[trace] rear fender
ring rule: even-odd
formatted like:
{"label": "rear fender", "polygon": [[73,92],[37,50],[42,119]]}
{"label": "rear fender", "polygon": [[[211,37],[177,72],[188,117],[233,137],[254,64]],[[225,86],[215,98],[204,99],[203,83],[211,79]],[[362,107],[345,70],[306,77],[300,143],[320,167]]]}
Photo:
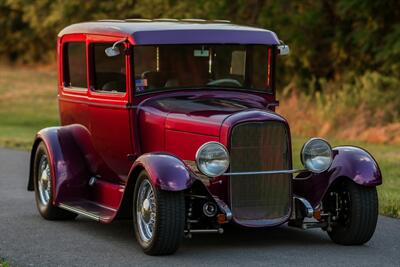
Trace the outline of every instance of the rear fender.
{"label": "rear fender", "polygon": [[87,135],[87,129],[80,125],[69,125],[71,126],[53,127],[43,129],[37,133],[31,153],[28,187],[30,191],[34,190],[33,180],[34,164],[34,160],[37,149],[40,143],[43,142],[49,154],[50,169],[52,174],[53,182],[53,203],[55,206],[58,202],[80,196],[85,192],[90,176],[84,155],[77,143],[77,135]]}
{"label": "rear fender", "polygon": [[[189,168],[184,162],[173,155],[164,153],[147,153],[139,157],[134,163],[128,176],[130,180],[132,179],[136,180],[138,175],[141,170],[146,170],[153,185],[161,190],[170,191],[181,191],[190,188],[196,179]],[[134,180],[129,182],[135,182]]]}
{"label": "rear fender", "polygon": [[[326,171],[320,174],[311,174],[310,178],[306,180],[294,180],[293,185],[293,190],[294,194],[306,198],[314,207],[318,205],[330,187],[336,180],[344,178],[349,179],[362,186],[369,187],[373,187],[382,184],[382,177],[380,169],[375,159],[365,150],[361,148],[350,146],[341,146],[333,149],[334,157],[331,167]],[[298,177],[304,176],[305,175],[300,173]]]}

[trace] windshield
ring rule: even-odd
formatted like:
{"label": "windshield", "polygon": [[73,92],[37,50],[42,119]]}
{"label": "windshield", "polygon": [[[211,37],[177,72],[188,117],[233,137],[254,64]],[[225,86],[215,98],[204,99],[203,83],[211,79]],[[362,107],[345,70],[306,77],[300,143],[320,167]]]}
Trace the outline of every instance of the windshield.
{"label": "windshield", "polygon": [[169,45],[147,46],[134,46],[134,69],[136,94],[179,89],[190,89],[205,88],[249,90],[263,92],[272,92],[271,88],[272,84],[271,79],[271,47],[264,45],[229,45],[225,44],[209,45],[198,45]]}

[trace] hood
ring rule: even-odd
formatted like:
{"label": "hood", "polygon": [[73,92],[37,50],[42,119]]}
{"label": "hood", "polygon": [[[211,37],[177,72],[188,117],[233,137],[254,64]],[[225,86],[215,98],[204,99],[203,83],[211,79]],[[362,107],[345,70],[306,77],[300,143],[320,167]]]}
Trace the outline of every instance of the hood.
{"label": "hood", "polygon": [[234,113],[249,109],[265,109],[267,105],[267,101],[263,97],[246,93],[230,92],[204,92],[203,90],[201,94],[194,92],[191,94],[168,95],[160,96],[148,99],[141,104],[139,108],[149,116],[152,114],[158,118],[163,117],[165,124],[165,129],[176,131],[192,133],[213,136],[219,136],[221,126],[225,119]]}

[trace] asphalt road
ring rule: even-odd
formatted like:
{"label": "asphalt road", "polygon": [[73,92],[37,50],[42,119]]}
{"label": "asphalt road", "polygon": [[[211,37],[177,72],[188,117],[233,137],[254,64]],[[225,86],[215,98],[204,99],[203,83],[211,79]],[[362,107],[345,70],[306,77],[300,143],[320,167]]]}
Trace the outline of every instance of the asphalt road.
{"label": "asphalt road", "polygon": [[171,256],[153,257],[143,254],[135,240],[130,221],[117,221],[107,226],[78,216],[76,221],[53,222],[42,219],[36,209],[33,192],[26,192],[29,153],[11,150],[0,149],[0,257],[6,258],[12,266],[162,266],[252,266],[256,265],[287,266],[400,266],[400,220],[380,216],[376,233],[370,242],[362,246],[342,246],[333,244],[325,233],[317,229],[304,231],[283,226],[279,228],[266,230],[257,230],[229,229],[224,235],[210,234],[199,234],[188,240],[184,240],[179,251]]}

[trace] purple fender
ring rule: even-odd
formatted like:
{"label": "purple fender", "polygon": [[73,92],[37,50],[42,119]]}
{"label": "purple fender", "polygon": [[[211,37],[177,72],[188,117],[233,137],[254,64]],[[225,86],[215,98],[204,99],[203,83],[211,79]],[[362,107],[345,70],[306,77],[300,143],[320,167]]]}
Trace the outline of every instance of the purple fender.
{"label": "purple fender", "polygon": [[150,177],[153,185],[163,190],[170,191],[179,191],[184,190],[190,188],[196,179],[187,165],[182,161],[173,155],[159,152],[161,153],[148,153],[144,154],[137,159],[131,168],[130,172],[128,177],[136,177],[141,170],[145,169]]}
{"label": "purple fender", "polygon": [[351,146],[341,146],[333,148],[334,158],[331,167],[326,171],[320,174],[312,174],[310,178],[306,180],[294,180],[293,185],[293,190],[294,194],[304,197],[315,207],[321,201],[331,185],[334,181],[340,178],[350,179],[357,184],[368,187],[373,187],[382,184],[382,177],[380,169],[375,159],[366,151],[360,148]]}
{"label": "purple fender", "polygon": [[76,140],[86,134],[87,130],[83,127],[79,125],[70,125],[72,126],[56,127],[51,127],[43,129],[37,133],[35,141],[31,153],[28,189],[32,191],[34,189],[33,180],[33,167],[36,150],[41,141],[44,143],[47,149],[49,156],[50,167],[52,174],[54,187],[52,188],[53,192],[53,203],[55,206],[58,202],[79,197],[85,194],[85,189],[87,186],[88,180],[90,177],[89,170],[87,166],[85,158]]}

